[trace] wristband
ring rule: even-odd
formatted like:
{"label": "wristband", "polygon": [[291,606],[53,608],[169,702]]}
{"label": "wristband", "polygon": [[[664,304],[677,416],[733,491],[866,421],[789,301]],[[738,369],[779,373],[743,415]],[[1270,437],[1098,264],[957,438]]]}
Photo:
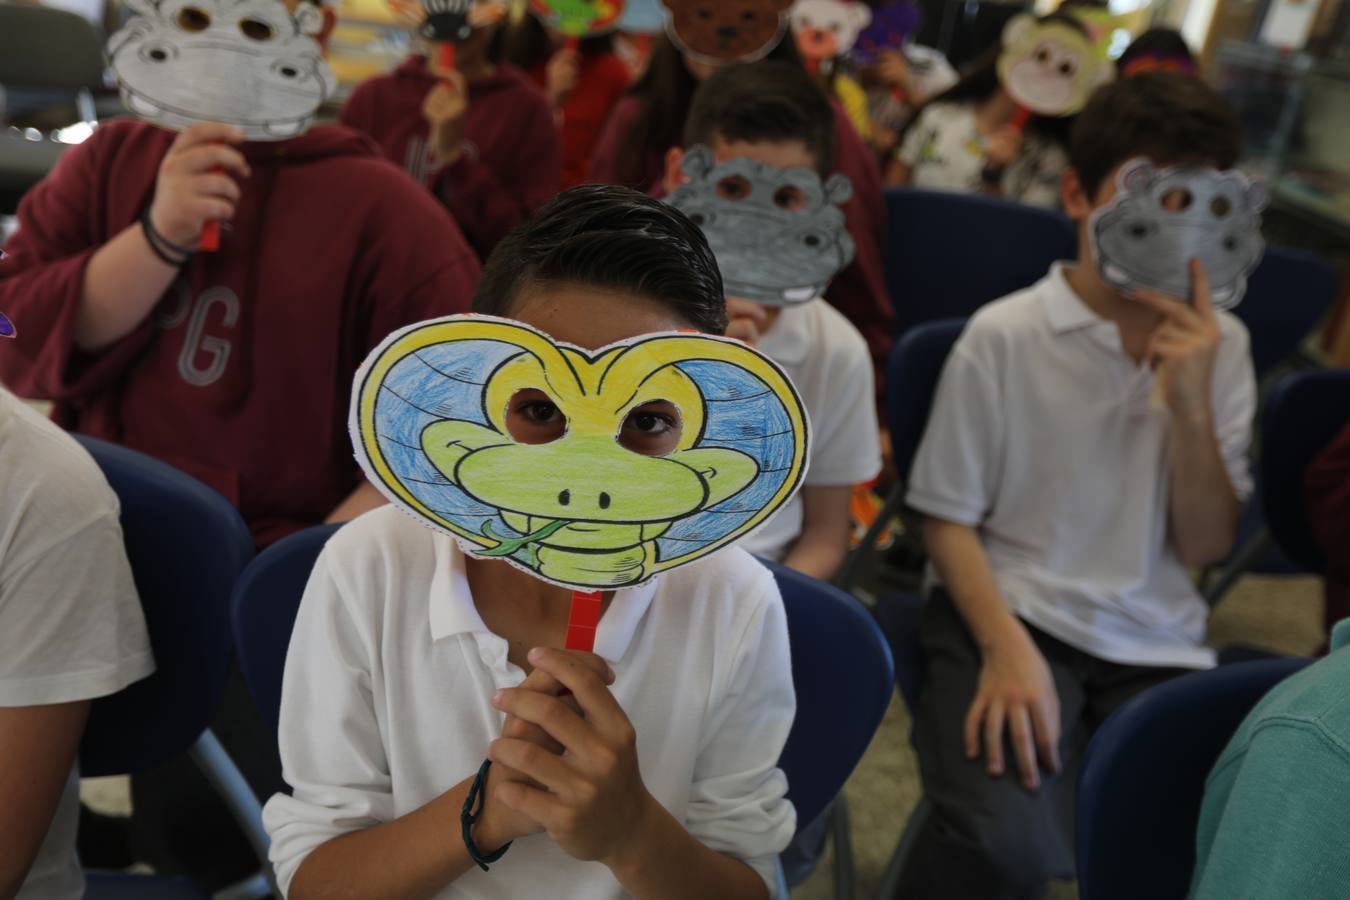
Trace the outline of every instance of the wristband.
{"label": "wristband", "polygon": [[491,854],[481,854],[472,837],[472,827],[481,816],[486,799],[485,792],[486,777],[491,764],[491,760],[485,760],[479,769],[464,802],[461,813],[461,828],[463,841],[472,861],[484,871],[489,871],[489,863],[494,863],[504,856],[511,846],[510,841]]}
{"label": "wristband", "polygon": [[145,239],[151,250],[162,262],[172,267],[179,268],[187,263],[193,254],[192,250],[173,243],[158,232],[151,220],[149,206],[143,212],[140,218],[140,222]]}

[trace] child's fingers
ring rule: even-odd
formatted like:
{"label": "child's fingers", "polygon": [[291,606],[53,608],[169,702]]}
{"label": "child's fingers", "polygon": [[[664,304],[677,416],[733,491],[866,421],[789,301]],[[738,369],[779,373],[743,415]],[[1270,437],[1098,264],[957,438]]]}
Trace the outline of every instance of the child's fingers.
{"label": "child's fingers", "polygon": [[192,185],[194,190],[198,195],[217,197],[237,203],[241,196],[241,190],[236,182],[228,176],[211,173],[193,176]]}
{"label": "child's fingers", "polygon": [[237,127],[218,123],[201,123],[191,126],[180,133],[171,146],[170,152],[179,152],[198,145],[222,143],[227,144],[238,144],[244,141],[243,131]]}
{"label": "child's fingers", "polygon": [[569,652],[546,647],[539,647],[530,651],[529,658],[534,665],[551,673],[567,688],[573,692],[587,720],[605,737],[616,742],[626,741],[631,737],[632,725],[606,685],[592,672],[580,664]]}
{"label": "child's fingers", "polygon": [[595,749],[598,742],[595,735],[586,721],[570,706],[558,698],[534,691],[515,689],[503,689],[494,694],[491,702],[494,707],[510,715],[538,726],[567,750],[584,756]]}
{"label": "child's fingers", "polygon": [[1054,775],[1062,771],[1056,732],[1058,725],[1057,720],[1052,720],[1048,711],[1040,704],[1033,704],[1030,711],[1040,759]]}
{"label": "child's fingers", "polygon": [[530,742],[513,739],[503,738],[489,744],[488,757],[494,763],[510,768],[535,781],[562,797],[571,796],[573,780],[577,777],[562,757],[549,752]]}
{"label": "child's fingers", "polygon": [[547,830],[558,821],[558,816],[564,809],[563,804],[546,791],[532,787],[517,781],[503,781],[492,792],[492,797],[510,809],[528,818]]}
{"label": "child's fingers", "polygon": [[[535,668],[518,687],[556,695],[563,692],[563,686],[551,673]],[[616,675],[606,660],[593,653],[582,651],[564,651],[571,653],[584,665],[596,672],[608,685],[613,685]]]}
{"label": "child's fingers", "polygon": [[979,757],[979,734],[985,708],[985,702],[981,696],[977,696],[968,711],[965,719],[963,733],[966,759],[973,760]]}
{"label": "child's fingers", "polygon": [[1192,307],[1201,318],[1207,321],[1212,321],[1215,316],[1208,273],[1200,259],[1192,258],[1189,262],[1189,268],[1192,286]]}
{"label": "child's fingers", "polygon": [[235,207],[234,203],[218,198],[203,197],[197,199],[191,206],[192,216],[203,221],[210,220],[229,220],[233,218],[235,213]]}
{"label": "child's fingers", "polygon": [[1152,288],[1139,288],[1132,293],[1133,299],[1153,309],[1160,314],[1169,318],[1192,324],[1199,324],[1199,317],[1186,301]]}
{"label": "child's fingers", "polygon": [[1003,733],[1005,721],[1005,712],[1002,702],[996,699],[990,702],[984,718],[984,739],[988,774],[996,777],[1002,775],[1004,770],[1003,743]]}
{"label": "child's fingers", "polygon": [[1023,786],[1030,790],[1039,788],[1039,776],[1037,758],[1029,715],[1025,705],[1014,705],[1009,711],[1008,719],[1017,766],[1021,775]]}
{"label": "child's fingers", "polygon": [[197,174],[219,168],[236,174],[240,177],[247,177],[251,172],[245,157],[237,150],[224,144],[209,144],[187,148],[174,159],[174,169],[186,174]]}

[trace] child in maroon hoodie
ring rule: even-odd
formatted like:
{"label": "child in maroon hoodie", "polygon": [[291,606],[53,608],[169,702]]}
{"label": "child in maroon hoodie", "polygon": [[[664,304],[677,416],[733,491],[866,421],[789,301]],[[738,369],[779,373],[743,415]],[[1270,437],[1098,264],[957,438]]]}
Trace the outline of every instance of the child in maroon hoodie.
{"label": "child in maroon hoodie", "polygon": [[[710,74],[713,68],[684,56],[664,34],[657,40],[649,66],[630,93],[615,108],[593,153],[589,181],[624,185],[659,194],[667,152],[680,145],[692,97],[699,83]],[[875,156],[861,140],[841,109],[834,103],[835,135],[835,171],[848,175],[855,192],[844,206],[848,229],[856,245],[856,259],[835,278],[826,293],[826,299],[849,319],[867,340],[879,386],[892,341],[894,322],[883,269],[884,215],[880,174]],[[783,40],[766,57],[801,64],[792,40]]]}
{"label": "child in maroon hoodie", "polygon": [[[65,427],[132,447],[173,464],[219,490],[242,511],[259,546],[325,518],[345,519],[379,502],[347,450],[346,423],[350,386],[360,360],[391,330],[426,317],[466,310],[478,277],[479,265],[446,212],[385,160],[368,138],[337,126],[317,126],[301,136],[276,143],[241,143],[240,132],[222,125],[198,125],[178,135],[133,119],[104,122],[86,142],[66,152],[53,173],[26,195],[0,268],[0,305],[17,324],[18,336],[0,356],[0,380],[24,396],[56,400],[54,418]],[[195,247],[205,220],[226,219],[218,252],[195,254],[178,268],[157,255],[139,221],[144,213],[165,240]]]}
{"label": "child in maroon hoodie", "polygon": [[341,111],[340,122],[375,137],[385,155],[432,189],[453,214],[471,245],[485,259],[499,241],[560,189],[561,152],[551,104],[520,69],[500,62],[503,37],[500,23],[474,28],[472,36],[456,46],[455,69],[441,69],[434,44],[428,56],[412,55],[392,73],[367,80],[357,87]]}

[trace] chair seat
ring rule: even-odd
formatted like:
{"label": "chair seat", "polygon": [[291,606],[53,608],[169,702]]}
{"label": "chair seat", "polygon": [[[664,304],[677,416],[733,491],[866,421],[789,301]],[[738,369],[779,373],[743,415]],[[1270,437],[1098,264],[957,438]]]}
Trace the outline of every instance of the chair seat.
{"label": "chair seat", "polygon": [[86,885],[85,900],[210,900],[210,896],[189,879],[176,876],[151,876],[99,871],[85,871]]}
{"label": "chair seat", "polygon": [[33,141],[7,131],[0,131],[0,191],[21,193],[40,181],[52,170],[62,153],[69,149],[68,145],[45,139]]}
{"label": "chair seat", "polygon": [[923,672],[923,653],[919,633],[920,622],[924,601],[921,595],[906,593],[896,593],[879,596],[873,614],[891,646],[898,686],[902,696],[911,711],[916,708]]}

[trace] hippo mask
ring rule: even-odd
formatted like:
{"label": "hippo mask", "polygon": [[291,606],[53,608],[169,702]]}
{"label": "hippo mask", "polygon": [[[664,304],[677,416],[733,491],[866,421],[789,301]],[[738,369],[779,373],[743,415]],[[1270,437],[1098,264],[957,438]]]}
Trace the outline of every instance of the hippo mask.
{"label": "hippo mask", "polygon": [[851,262],[855,249],[840,205],[853,194],[848,178],[837,173],[823,182],[815,172],[805,168],[782,169],[745,158],[736,158],[717,165],[710,149],[696,146],[687,152],[681,165],[688,181],[674,190],[667,200],[702,229],[718,261],[727,294],[769,305],[789,305],[809,301],[821,295],[835,274]]}
{"label": "hippo mask", "polygon": [[1260,212],[1267,200],[1266,188],[1234,170],[1156,168],[1146,159],[1128,161],[1117,175],[1118,193],[1112,202],[1091,214],[1089,232],[1097,267],[1108,284],[1121,289],[1148,287],[1182,298],[1190,297],[1189,259],[1199,258],[1210,280],[1212,301],[1217,308],[1232,308],[1242,299],[1248,276],[1262,258],[1264,246],[1260,231]]}
{"label": "hippo mask", "polygon": [[283,140],[307,130],[320,106],[336,90],[336,79],[322,57],[321,47],[311,36],[323,28],[323,13],[311,3],[301,3],[293,15],[279,0],[132,0],[127,5],[138,14],[108,40],[108,55],[125,104],[139,116],[162,126],[180,130],[201,122],[220,122],[240,127],[247,140]]}

